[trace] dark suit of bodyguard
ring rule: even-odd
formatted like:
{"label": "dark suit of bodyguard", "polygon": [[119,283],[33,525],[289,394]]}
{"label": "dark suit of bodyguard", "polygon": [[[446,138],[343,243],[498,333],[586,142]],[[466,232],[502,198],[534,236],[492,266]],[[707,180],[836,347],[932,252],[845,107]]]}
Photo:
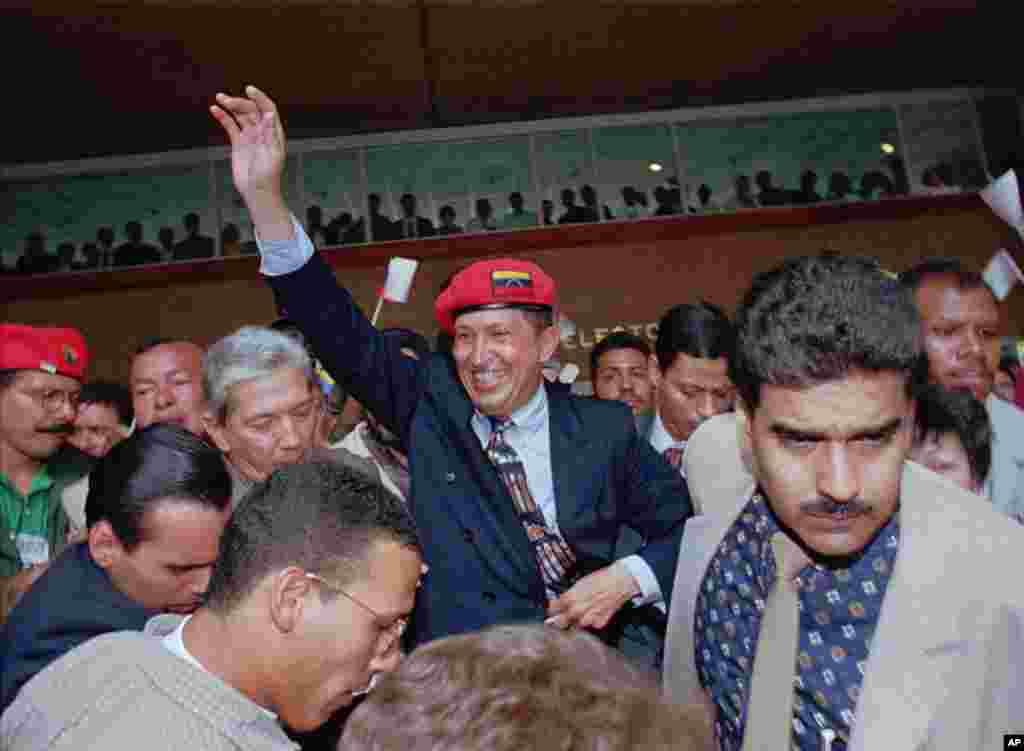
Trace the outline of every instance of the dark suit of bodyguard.
{"label": "dark suit of bodyguard", "polygon": [[[251,86],[244,97],[218,96],[212,111],[232,141],[233,174],[261,240],[262,266],[281,305],[305,333],[322,363],[378,420],[400,437],[410,459],[410,503],[430,570],[420,590],[410,632],[411,644],[500,623],[548,620],[558,626],[602,627],[616,614],[660,597],[668,602],[684,523],[692,511],[683,480],[636,434],[630,412],[624,405],[577,398],[544,386],[540,366],[558,345],[557,327],[549,325],[556,299],[553,281],[535,265],[506,260],[476,262],[456,275],[435,306],[442,328],[454,334],[453,356],[436,354],[424,361],[410,360],[378,333],[356,306],[285,207],[279,184],[285,158],[284,137],[273,101]],[[551,576],[541,574],[541,543],[555,539],[573,560],[564,587],[552,587]],[[615,544],[624,525],[636,529],[645,541],[637,556],[621,560]],[[506,471],[513,462],[496,464],[495,432],[519,454],[518,481]],[[542,535],[521,507],[524,486],[544,514]],[[514,501],[508,487],[518,487]]]}

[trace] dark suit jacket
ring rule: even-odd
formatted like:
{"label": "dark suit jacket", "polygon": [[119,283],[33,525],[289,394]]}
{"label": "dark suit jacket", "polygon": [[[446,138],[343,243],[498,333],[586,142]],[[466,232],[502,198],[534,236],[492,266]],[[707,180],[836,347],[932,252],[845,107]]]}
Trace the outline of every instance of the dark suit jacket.
{"label": "dark suit jacket", "polygon": [[415,217],[416,227],[415,233],[406,234],[406,220],[403,216],[394,223],[399,238],[417,238],[430,237],[436,234],[434,226],[430,220],[421,216]]}
{"label": "dark suit jacket", "polygon": [[185,239],[174,245],[172,252],[172,256],[174,260],[185,260],[207,258],[212,258],[215,253],[215,248],[213,238],[209,237],[196,235]]}
{"label": "dark suit jacket", "polygon": [[159,251],[156,247],[146,244],[132,245],[134,244],[126,243],[118,247],[114,255],[114,266],[125,266],[146,264],[153,263],[159,263],[163,260]]}
{"label": "dark suit jacket", "polygon": [[[410,458],[411,504],[430,572],[419,591],[410,644],[499,623],[544,620],[547,601],[537,561],[509,494],[469,425],[474,409],[458,379],[451,356],[437,354],[421,362],[404,356],[373,328],[318,254],[302,268],[288,275],[268,278],[279,300],[302,329],[327,369],[385,425],[401,437]],[[668,602],[684,521],[692,514],[688,492],[680,477],[636,433],[626,405],[581,398],[548,387],[552,465],[560,530],[575,552],[584,575],[618,559],[619,530],[626,524],[636,529],[647,542],[639,552],[652,569]]]}
{"label": "dark suit jacket", "polygon": [[79,543],[66,550],[20,600],[9,616],[0,635],[0,713],[12,702],[22,685],[51,663],[84,642],[98,635],[118,630],[141,630],[150,616],[155,614],[114,588],[107,574],[92,560],[87,543]]}

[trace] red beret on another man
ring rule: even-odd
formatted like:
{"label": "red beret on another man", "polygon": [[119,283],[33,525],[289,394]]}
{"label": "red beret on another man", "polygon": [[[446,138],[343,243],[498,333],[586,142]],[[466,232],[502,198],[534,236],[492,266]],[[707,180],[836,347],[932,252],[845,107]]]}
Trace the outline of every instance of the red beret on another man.
{"label": "red beret on another man", "polygon": [[40,370],[51,374],[67,376],[79,380],[83,379],[89,363],[89,355],[85,339],[79,331],[72,328],[50,327],[37,327],[19,324],[5,323],[0,325],[0,370],[19,370],[23,369]]}
{"label": "red beret on another man", "polygon": [[438,297],[435,303],[435,312],[437,320],[442,329],[454,334],[454,320],[458,315],[475,310],[513,307],[538,310],[553,310],[557,304],[557,293],[555,281],[536,264],[522,260],[502,258],[476,262],[454,275],[449,285]]}

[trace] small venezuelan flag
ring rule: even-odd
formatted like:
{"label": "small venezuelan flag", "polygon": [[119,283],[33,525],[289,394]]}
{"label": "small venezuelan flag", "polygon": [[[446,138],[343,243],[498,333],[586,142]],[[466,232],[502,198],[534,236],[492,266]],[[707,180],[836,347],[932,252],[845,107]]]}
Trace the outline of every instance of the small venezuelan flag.
{"label": "small venezuelan flag", "polygon": [[497,291],[497,290],[528,289],[533,287],[532,275],[526,271],[504,270],[497,270],[492,272],[491,276],[492,282],[492,290]]}

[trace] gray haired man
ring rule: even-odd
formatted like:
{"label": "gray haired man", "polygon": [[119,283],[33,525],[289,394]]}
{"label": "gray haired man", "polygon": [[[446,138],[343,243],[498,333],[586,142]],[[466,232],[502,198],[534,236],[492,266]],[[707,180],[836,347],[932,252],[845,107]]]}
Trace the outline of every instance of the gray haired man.
{"label": "gray haired man", "polygon": [[285,334],[263,327],[247,326],[220,340],[210,347],[203,359],[203,387],[207,403],[203,423],[208,435],[224,455],[234,483],[232,502],[235,507],[254,483],[264,481],[276,468],[302,461],[315,445],[316,431],[321,411],[321,393],[316,384],[311,358],[303,345]]}

